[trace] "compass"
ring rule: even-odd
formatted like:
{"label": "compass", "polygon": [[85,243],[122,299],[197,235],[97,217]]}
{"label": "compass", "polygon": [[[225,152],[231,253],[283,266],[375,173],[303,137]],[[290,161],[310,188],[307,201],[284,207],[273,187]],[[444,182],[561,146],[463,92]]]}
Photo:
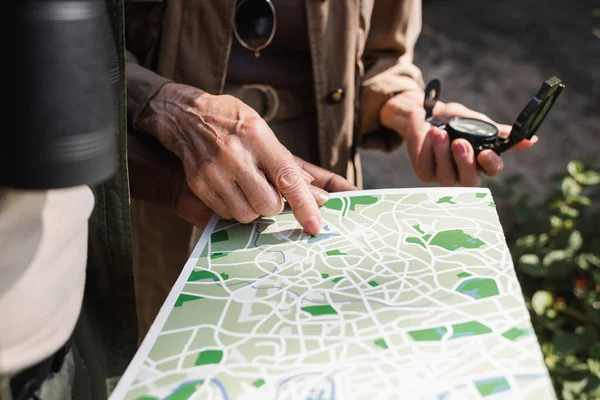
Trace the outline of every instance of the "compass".
{"label": "compass", "polygon": [[493,124],[484,120],[472,118],[456,117],[446,121],[433,117],[433,109],[440,96],[441,88],[441,82],[437,79],[430,81],[426,87],[424,106],[426,113],[426,120],[431,124],[447,131],[451,141],[460,138],[467,140],[472,146],[476,155],[487,148],[499,154],[509,149],[523,140],[532,138],[540,126],[565,86],[559,78],[553,77],[543,82],[540,88],[530,101],[523,109],[514,122],[509,136],[501,136],[497,127]]}

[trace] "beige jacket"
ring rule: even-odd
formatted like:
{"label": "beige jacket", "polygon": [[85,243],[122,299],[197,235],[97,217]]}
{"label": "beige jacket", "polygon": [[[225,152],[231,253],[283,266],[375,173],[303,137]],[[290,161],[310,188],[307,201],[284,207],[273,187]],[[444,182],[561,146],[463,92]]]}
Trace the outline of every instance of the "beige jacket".
{"label": "beige jacket", "polygon": [[[379,112],[384,103],[393,95],[408,89],[423,89],[421,71],[413,63],[413,49],[421,28],[421,0],[306,0],[308,29],[317,107],[319,158],[323,167],[347,177],[360,185],[360,176],[353,176],[357,147],[377,148],[388,151],[400,144],[399,136],[379,125]],[[235,0],[126,0],[126,40],[128,51],[127,76],[128,114],[130,123],[133,127],[142,109],[163,84],[170,81],[191,85],[212,94],[223,93],[229,56],[232,44]],[[331,94],[340,89],[344,92],[339,102],[331,101]]]}

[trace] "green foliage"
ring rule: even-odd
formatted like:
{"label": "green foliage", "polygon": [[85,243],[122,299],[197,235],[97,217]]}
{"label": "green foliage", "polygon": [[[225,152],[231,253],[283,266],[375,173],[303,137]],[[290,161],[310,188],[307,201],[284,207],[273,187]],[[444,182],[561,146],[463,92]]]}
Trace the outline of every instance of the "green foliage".
{"label": "green foliage", "polygon": [[503,224],[510,225],[507,239],[537,335],[558,396],[566,400],[600,399],[600,183],[600,174],[597,169],[590,169],[578,161],[571,161],[565,173],[553,178],[556,188],[541,204],[531,204],[527,195],[517,196],[518,177],[508,177],[503,184],[489,185],[495,198],[504,200],[509,205],[501,216]]}

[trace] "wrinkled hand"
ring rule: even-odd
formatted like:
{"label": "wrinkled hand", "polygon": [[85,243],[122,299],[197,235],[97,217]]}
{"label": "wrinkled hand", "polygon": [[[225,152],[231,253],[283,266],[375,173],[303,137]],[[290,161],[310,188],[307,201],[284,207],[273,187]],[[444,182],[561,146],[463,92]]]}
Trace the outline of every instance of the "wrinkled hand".
{"label": "wrinkled hand", "polygon": [[[475,153],[470,143],[463,139],[455,139],[450,146],[447,132],[429,124],[425,120],[426,113],[423,105],[424,93],[420,91],[407,91],[390,99],[382,108],[380,116],[382,124],[398,132],[405,142],[415,172],[418,178],[425,182],[437,181],[441,186],[452,186],[457,183],[463,186],[481,186],[480,170],[490,176],[495,176],[504,168],[503,159],[492,150],[482,150],[475,161]],[[512,126],[498,124],[492,121],[485,115],[472,110],[458,103],[446,103],[438,101],[433,111],[434,117],[443,120],[448,120],[453,117],[467,117],[481,119],[494,123],[499,129],[500,135],[509,135]],[[522,150],[530,147],[539,140],[535,136],[530,140],[524,140],[510,150]]]}
{"label": "wrinkled hand", "polygon": [[[329,199],[329,193],[343,191],[358,190],[358,188],[339,175],[303,160],[294,156],[296,164],[305,172],[309,174],[314,178],[309,187],[319,207],[326,203]],[[180,217],[194,224],[199,227],[203,228],[211,217],[213,211],[196,196],[184,180],[180,179],[173,206],[172,207]]]}
{"label": "wrinkled hand", "polygon": [[292,155],[277,139],[264,120],[251,108],[232,96],[224,95],[214,96],[185,85],[170,83],[163,86],[151,100],[138,119],[137,128],[153,135],[168,149],[177,155],[182,163],[189,193],[182,192],[178,209],[199,209],[198,200],[222,217],[247,223],[261,216],[275,216],[283,210],[285,197],[298,221],[307,232],[314,235],[319,233],[322,222],[317,200],[310,187],[313,177],[300,168]]}

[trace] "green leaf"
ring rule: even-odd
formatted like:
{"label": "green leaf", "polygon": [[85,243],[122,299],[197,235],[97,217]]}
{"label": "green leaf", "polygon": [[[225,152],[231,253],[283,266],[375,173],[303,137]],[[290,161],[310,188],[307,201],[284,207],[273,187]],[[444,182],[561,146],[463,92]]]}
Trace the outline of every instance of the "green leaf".
{"label": "green leaf", "polygon": [[535,265],[539,265],[540,263],[539,257],[535,254],[525,254],[521,256],[519,260],[521,264]]}
{"label": "green leaf", "polygon": [[586,378],[577,381],[566,380],[563,385],[562,393],[560,398],[567,400],[589,400],[580,396],[585,387],[587,383]]}
{"label": "green leaf", "polygon": [[575,196],[580,194],[581,192],[581,187],[577,181],[573,178],[571,177],[567,177],[563,179],[561,186],[562,192],[564,196]]}
{"label": "green leaf", "polygon": [[550,203],[550,208],[553,209],[558,209],[564,205],[565,204],[562,200],[558,199],[559,200],[555,200]]}
{"label": "green leaf", "polygon": [[543,261],[543,265],[547,266],[547,267],[553,264],[558,263],[564,263],[567,259],[569,257],[569,253],[567,251],[563,250],[553,250],[549,252],[548,252],[544,258]]}
{"label": "green leaf", "polygon": [[547,291],[541,290],[534,293],[532,297],[531,304],[534,311],[537,315],[543,315],[546,309],[550,307],[554,303],[554,298],[552,294]]}
{"label": "green leaf", "polygon": [[573,229],[574,225],[574,223],[572,219],[568,219],[566,220],[565,220],[563,225],[566,230],[570,230]]}
{"label": "green leaf", "polygon": [[568,162],[567,169],[568,171],[571,176],[574,177],[580,174],[585,171],[585,169],[584,165],[581,161],[575,160]]}
{"label": "green leaf", "polygon": [[[596,284],[600,284],[600,272],[593,267],[598,267],[598,263],[600,260],[594,255],[590,253],[582,253],[577,256],[574,261],[578,268],[584,271],[588,271],[592,267],[592,277],[591,275],[592,286],[595,286]],[[600,301],[600,293],[598,293],[599,299]]]}
{"label": "green leaf", "polygon": [[517,239],[516,244],[519,248],[523,250],[527,250],[532,248],[536,245],[537,239],[536,235],[531,234]]}
{"label": "green leaf", "polygon": [[569,256],[569,252],[564,250],[554,250],[547,253],[542,262],[547,268],[547,272],[548,276],[554,279],[563,279],[571,276],[572,272],[572,268],[567,262]]}
{"label": "green leaf", "polygon": [[549,237],[550,236],[546,233],[543,233],[538,236],[538,245],[540,246],[544,246],[548,243]]}
{"label": "green leaf", "polygon": [[569,237],[568,242],[568,249],[574,252],[580,250],[583,244],[583,239],[581,234],[579,231],[575,230],[576,231],[572,231]]}
{"label": "green leaf", "polygon": [[565,355],[569,355],[577,353],[582,348],[583,344],[580,339],[578,335],[559,330],[556,334],[554,338],[554,342],[557,353]]}
{"label": "green leaf", "polygon": [[588,207],[591,203],[591,200],[587,197],[582,195],[578,195],[576,196],[571,196],[567,199],[570,204],[575,204]]}
{"label": "green leaf", "polygon": [[600,183],[600,175],[598,172],[590,170],[578,175],[576,179],[580,184],[588,186],[591,185],[595,185]]}
{"label": "green leaf", "polygon": [[580,212],[575,208],[569,206],[565,204],[562,204],[559,208],[561,213],[565,216],[571,218],[576,218],[579,216]]}
{"label": "green leaf", "polygon": [[600,257],[597,256],[597,255],[590,253],[585,253],[586,259],[589,263],[596,266],[596,267],[600,267]]}
{"label": "green leaf", "polygon": [[550,224],[552,228],[560,228],[563,226],[564,222],[560,217],[553,215],[552,214],[549,218]]}
{"label": "green leaf", "polygon": [[588,270],[590,266],[589,262],[588,262],[585,254],[579,254],[575,259],[575,263],[580,269],[584,270]]}
{"label": "green leaf", "polygon": [[532,277],[537,278],[544,277],[546,274],[546,269],[541,264],[538,256],[534,254],[523,254],[519,259],[519,270],[524,273]]}

